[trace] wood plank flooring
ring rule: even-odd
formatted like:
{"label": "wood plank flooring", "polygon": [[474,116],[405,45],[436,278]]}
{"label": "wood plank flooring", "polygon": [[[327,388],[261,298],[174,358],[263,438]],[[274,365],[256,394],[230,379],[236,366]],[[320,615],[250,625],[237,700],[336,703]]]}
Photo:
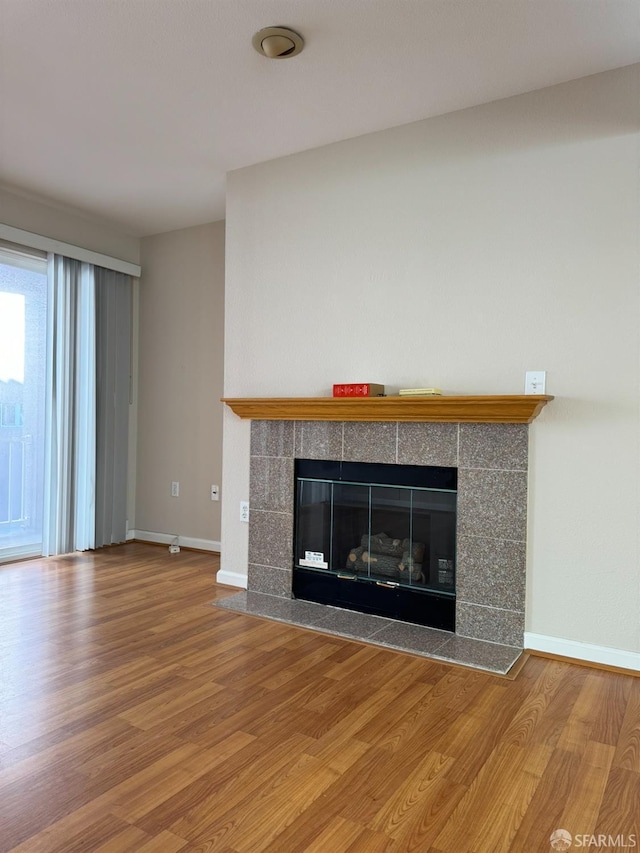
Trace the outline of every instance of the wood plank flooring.
{"label": "wood plank flooring", "polygon": [[212,607],[212,599],[234,592],[215,585],[217,557],[132,543],[100,552],[0,566],[0,853],[261,853],[408,853],[548,853],[552,831],[563,827],[589,851],[640,847],[640,679],[531,656],[513,681]]}

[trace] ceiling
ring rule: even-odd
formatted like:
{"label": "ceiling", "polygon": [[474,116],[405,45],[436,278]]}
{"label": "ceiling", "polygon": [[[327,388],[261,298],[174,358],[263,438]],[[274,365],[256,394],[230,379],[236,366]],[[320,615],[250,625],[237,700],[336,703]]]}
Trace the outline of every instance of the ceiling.
{"label": "ceiling", "polygon": [[[640,61],[640,3],[636,0],[0,0],[0,184],[102,218],[138,235],[164,232],[225,217],[225,172],[325,144],[517,94]],[[250,40],[258,28],[285,24],[304,35],[305,51],[290,60],[268,60],[255,53]]]}

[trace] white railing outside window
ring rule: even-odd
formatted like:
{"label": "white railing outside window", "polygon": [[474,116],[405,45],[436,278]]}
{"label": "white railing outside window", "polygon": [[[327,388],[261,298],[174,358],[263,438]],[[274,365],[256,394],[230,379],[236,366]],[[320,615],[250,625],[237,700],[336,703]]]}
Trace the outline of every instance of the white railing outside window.
{"label": "white railing outside window", "polygon": [[30,437],[5,440],[0,433],[0,531],[8,525],[29,524],[29,518],[27,510],[29,502],[27,474],[31,444]]}

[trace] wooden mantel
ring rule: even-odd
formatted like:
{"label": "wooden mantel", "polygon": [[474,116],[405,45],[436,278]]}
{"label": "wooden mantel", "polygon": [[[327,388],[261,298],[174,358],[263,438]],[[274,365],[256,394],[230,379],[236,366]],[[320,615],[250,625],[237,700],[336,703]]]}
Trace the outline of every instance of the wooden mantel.
{"label": "wooden mantel", "polygon": [[417,397],[395,396],[361,398],[222,398],[222,402],[229,406],[240,418],[258,420],[344,421],[449,422],[504,423],[530,423],[553,397],[547,395],[443,396]]}

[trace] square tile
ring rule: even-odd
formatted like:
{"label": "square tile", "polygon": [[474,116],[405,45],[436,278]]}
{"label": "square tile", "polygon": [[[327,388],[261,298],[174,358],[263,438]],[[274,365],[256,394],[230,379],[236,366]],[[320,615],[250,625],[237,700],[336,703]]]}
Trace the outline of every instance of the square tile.
{"label": "square tile", "polygon": [[[326,616],[326,607],[321,604],[288,598],[262,592],[248,590],[218,600],[213,603],[222,608],[268,618],[303,627],[316,627]],[[255,567],[257,571],[261,567]]]}
{"label": "square tile", "polygon": [[325,617],[325,605],[296,599],[289,599],[282,604],[281,609],[281,617],[294,624],[304,627],[316,627]]}
{"label": "square tile", "polygon": [[433,656],[454,663],[458,663],[482,669],[501,674],[506,674],[513,665],[520,657],[522,649],[458,636],[452,636]]}
{"label": "square tile", "polygon": [[524,542],[526,538],[527,492],[527,473],[523,471],[505,471],[481,469],[458,469],[458,503],[457,512],[458,534],[470,536],[512,540]]}
{"label": "square tile", "polygon": [[250,455],[255,456],[270,456],[293,457],[294,451],[294,421],[274,421],[252,420],[251,428]]}
{"label": "square tile", "polygon": [[326,605],[327,614],[318,628],[343,636],[358,639],[366,639],[375,634],[390,621],[381,617]]}
{"label": "square tile", "polygon": [[250,505],[251,509],[291,513],[294,500],[294,458],[253,456],[250,461]]}
{"label": "square tile", "polygon": [[344,436],[343,457],[344,461],[354,461],[392,464],[396,462],[397,436],[397,424],[382,422],[344,422]]}
{"label": "square tile", "polygon": [[294,606],[296,603],[293,599],[276,596],[275,595],[255,592],[247,594],[247,612],[253,614],[288,622],[295,621],[294,615]]}
{"label": "square tile", "polygon": [[293,514],[274,512],[251,509],[250,514],[249,545],[249,562],[261,565],[291,570],[293,561]]}
{"label": "square tile", "polygon": [[321,421],[297,421],[296,426],[296,457],[306,459],[319,459],[342,460],[343,430],[343,422]]}
{"label": "square tile", "polygon": [[490,641],[496,643],[522,648],[524,644],[524,613],[476,605],[458,599],[456,609],[456,632],[458,636]]}
{"label": "square tile", "polygon": [[452,637],[451,633],[415,624],[393,621],[390,625],[381,628],[371,639],[376,642],[392,648],[420,653],[433,653]]}
{"label": "square tile", "polygon": [[522,542],[459,535],[457,539],[456,568],[456,590],[458,599],[478,604],[511,610],[524,611],[525,603],[526,571],[526,544]]}
{"label": "square tile", "polygon": [[274,567],[249,563],[248,568],[248,592],[258,592],[287,599],[291,597],[291,584],[292,570],[281,569]]}
{"label": "square tile", "polygon": [[247,591],[243,589],[243,591],[224,597],[213,602],[213,605],[225,609],[241,612],[245,612],[247,607]]}
{"label": "square tile", "polygon": [[398,423],[398,464],[405,464],[456,467],[458,463],[458,423]]}
{"label": "square tile", "polygon": [[469,468],[485,468],[509,470],[528,470],[528,444],[529,430],[527,424],[485,424],[461,423],[460,427],[459,466]]}

